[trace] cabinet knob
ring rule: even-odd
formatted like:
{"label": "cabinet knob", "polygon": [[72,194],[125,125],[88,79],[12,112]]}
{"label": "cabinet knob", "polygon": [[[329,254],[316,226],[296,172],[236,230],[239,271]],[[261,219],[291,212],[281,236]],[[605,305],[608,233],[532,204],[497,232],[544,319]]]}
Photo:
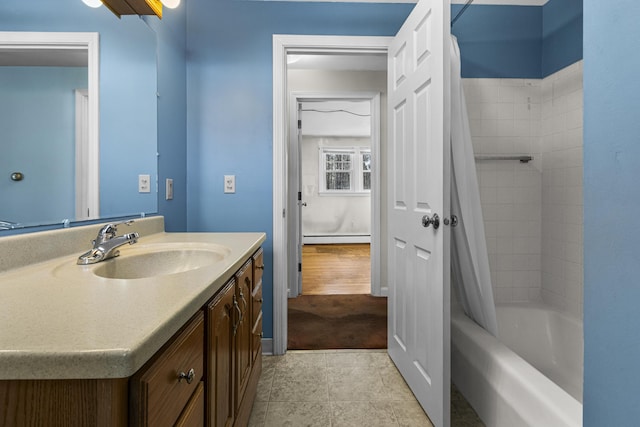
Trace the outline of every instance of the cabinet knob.
{"label": "cabinet knob", "polygon": [[256,269],[264,270],[265,266],[263,265],[259,265],[261,266],[256,266]]}
{"label": "cabinet knob", "polygon": [[180,383],[182,379],[185,379],[188,384],[191,384],[195,377],[195,371],[192,367],[186,374],[184,372],[180,372],[178,379]]}

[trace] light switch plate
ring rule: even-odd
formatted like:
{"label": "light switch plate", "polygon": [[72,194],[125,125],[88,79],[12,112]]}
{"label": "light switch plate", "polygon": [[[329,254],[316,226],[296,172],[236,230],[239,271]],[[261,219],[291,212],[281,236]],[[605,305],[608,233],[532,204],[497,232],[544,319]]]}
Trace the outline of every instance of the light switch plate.
{"label": "light switch plate", "polygon": [[224,178],[224,193],[235,193],[235,175],[225,175]]}
{"label": "light switch plate", "polygon": [[166,200],[172,200],[173,198],[173,179],[167,178],[166,181]]}
{"label": "light switch plate", "polygon": [[140,174],[139,177],[138,185],[138,189],[139,193],[150,193],[150,175],[148,174]]}

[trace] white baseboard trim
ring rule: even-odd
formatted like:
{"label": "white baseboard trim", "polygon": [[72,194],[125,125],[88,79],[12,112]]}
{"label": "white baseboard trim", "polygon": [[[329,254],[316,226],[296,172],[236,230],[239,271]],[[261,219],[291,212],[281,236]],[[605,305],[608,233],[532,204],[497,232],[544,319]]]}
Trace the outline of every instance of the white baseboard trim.
{"label": "white baseboard trim", "polygon": [[262,338],[261,342],[262,346],[262,354],[267,355],[273,355],[273,339],[271,338]]}
{"label": "white baseboard trim", "polygon": [[371,243],[371,235],[340,235],[338,236],[303,236],[303,244],[339,244],[362,243]]}

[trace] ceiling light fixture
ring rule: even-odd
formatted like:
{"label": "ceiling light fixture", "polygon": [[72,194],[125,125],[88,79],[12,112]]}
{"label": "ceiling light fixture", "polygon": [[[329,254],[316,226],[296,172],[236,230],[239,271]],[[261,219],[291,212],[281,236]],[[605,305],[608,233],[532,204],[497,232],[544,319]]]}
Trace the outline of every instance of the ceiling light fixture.
{"label": "ceiling light fixture", "polygon": [[103,4],[101,0],[82,0],[86,5],[93,8],[97,8],[101,6]]}
{"label": "ceiling light fixture", "polygon": [[179,6],[180,2],[180,0],[161,0],[161,2],[164,6],[168,8],[173,9]]}

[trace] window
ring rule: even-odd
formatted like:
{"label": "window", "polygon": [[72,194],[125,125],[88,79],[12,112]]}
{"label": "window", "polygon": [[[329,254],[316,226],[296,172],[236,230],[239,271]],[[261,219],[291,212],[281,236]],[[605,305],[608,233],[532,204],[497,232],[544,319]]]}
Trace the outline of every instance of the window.
{"label": "window", "polygon": [[350,149],[324,147],[320,149],[320,173],[321,193],[347,194],[348,193],[368,193],[371,189],[371,153],[369,148],[348,148]]}

